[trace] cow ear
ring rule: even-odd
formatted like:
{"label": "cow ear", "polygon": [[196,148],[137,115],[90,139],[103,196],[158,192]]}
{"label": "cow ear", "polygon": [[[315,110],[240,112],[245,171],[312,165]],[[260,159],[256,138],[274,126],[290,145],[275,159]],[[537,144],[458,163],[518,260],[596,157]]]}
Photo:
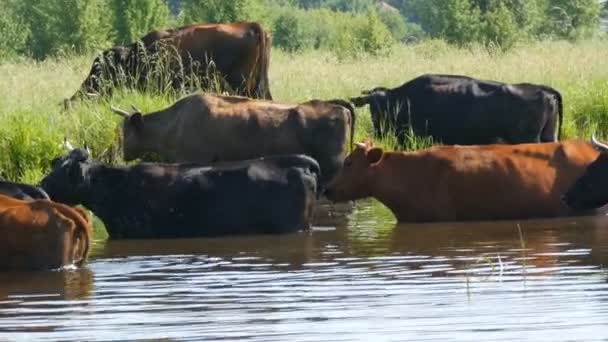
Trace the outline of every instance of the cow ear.
{"label": "cow ear", "polygon": [[372,148],[367,151],[366,156],[367,160],[370,164],[374,164],[380,161],[381,157],[382,159],[383,152],[382,148],[375,147],[377,148]]}
{"label": "cow ear", "polygon": [[140,130],[143,128],[143,117],[141,113],[137,112],[132,114],[129,117],[129,124],[135,128],[135,129]]}
{"label": "cow ear", "polygon": [[350,98],[350,100],[356,107],[360,107],[370,103],[370,96],[368,95],[365,96],[357,97]]}

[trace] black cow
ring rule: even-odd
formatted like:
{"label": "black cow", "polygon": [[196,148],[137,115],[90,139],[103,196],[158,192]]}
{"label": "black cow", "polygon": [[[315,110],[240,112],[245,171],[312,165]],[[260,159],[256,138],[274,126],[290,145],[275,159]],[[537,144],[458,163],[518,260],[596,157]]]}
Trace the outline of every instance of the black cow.
{"label": "black cow", "polygon": [[274,233],[289,232],[309,228],[311,216],[317,189],[317,180],[320,170],[318,163],[314,159],[301,155],[291,155],[268,157],[245,161],[205,166],[190,164],[174,164],[144,163],[132,166],[111,166],[89,159],[89,153],[82,149],[74,149],[66,156],[55,159],[51,173],[44,178],[41,185],[49,194],[53,200],[72,205],[81,204],[94,212],[104,222],[110,238],[156,238],[202,236],[214,236],[243,233]]}
{"label": "black cow", "polygon": [[376,136],[381,136],[394,132],[397,136],[399,143],[403,144],[411,129],[417,135],[428,135],[446,144],[473,145],[477,144],[553,142],[560,138],[563,115],[561,94],[555,89],[545,86],[526,83],[510,84],[476,79],[464,76],[450,75],[423,75],[392,89],[380,87],[364,92],[364,96],[350,99],[357,107],[369,104]]}
{"label": "black cow", "polygon": [[0,180],[0,194],[8,196],[16,199],[23,200],[46,199],[50,199],[49,196],[42,188],[28,184],[16,183]]}
{"label": "black cow", "polygon": [[595,161],[588,166],[584,173],[566,193],[562,198],[565,203],[572,208],[579,210],[587,210],[596,209],[608,204],[608,169],[608,145],[602,143],[598,141],[593,136],[592,141],[593,145],[601,152]]}

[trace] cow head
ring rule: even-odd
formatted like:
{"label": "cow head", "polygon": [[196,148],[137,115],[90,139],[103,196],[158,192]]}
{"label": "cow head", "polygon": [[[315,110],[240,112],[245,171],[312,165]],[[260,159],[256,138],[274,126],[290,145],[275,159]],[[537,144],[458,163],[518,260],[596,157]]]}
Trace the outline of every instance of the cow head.
{"label": "cow head", "polygon": [[342,167],[334,179],[327,187],[325,193],[328,199],[338,202],[359,199],[371,196],[371,167],[376,164],[382,159],[383,151],[381,148],[374,148],[371,143],[357,143],[355,149],[345,159]]}
{"label": "cow head", "polygon": [[85,144],[85,148],[79,148],[70,150],[66,156],[55,158],[52,163],[52,167],[51,171],[42,181],[40,185],[49,195],[52,200],[70,205],[75,205],[79,203],[80,193],[84,185],[88,182],[87,175],[91,162],[89,159],[90,152]]}
{"label": "cow head", "polygon": [[141,138],[144,126],[143,113],[132,104],[132,111],[128,112],[119,108],[111,107],[111,110],[115,113],[123,117],[122,129],[123,153],[123,157],[125,161],[130,161],[139,157],[144,152],[140,150]]}
{"label": "cow head", "polygon": [[581,210],[589,210],[601,207],[608,203],[608,177],[605,176],[608,174],[608,145],[599,142],[593,136],[592,143],[601,152],[597,159],[588,166],[584,173],[575,183],[562,198],[565,204],[574,209]]}
{"label": "cow head", "polygon": [[116,85],[124,79],[127,68],[127,63],[131,48],[123,46],[118,46],[111,49],[104,51],[97,56],[94,61],[89,74],[82,84],[80,88],[70,99],[65,101],[66,107],[71,102],[82,96],[89,98],[97,97],[107,91],[110,91],[112,87]]}
{"label": "cow head", "polygon": [[388,133],[388,130],[394,127],[396,123],[396,118],[398,110],[397,105],[390,94],[389,88],[377,87],[371,90],[362,92],[363,96],[351,98],[351,101],[355,106],[360,107],[369,104],[372,121],[376,136],[381,136]]}

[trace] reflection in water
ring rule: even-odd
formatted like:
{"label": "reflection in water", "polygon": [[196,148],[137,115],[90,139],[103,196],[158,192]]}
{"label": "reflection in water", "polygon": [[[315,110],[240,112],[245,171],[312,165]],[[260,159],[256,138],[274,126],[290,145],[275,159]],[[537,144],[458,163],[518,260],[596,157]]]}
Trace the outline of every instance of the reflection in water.
{"label": "reflection in water", "polygon": [[117,340],[147,338],[172,338],[182,340],[312,341],[495,340],[590,340],[608,338],[608,276],[605,270],[608,260],[608,217],[599,217],[488,223],[396,224],[390,213],[375,202],[364,201],[352,212],[325,207],[318,211],[316,230],[280,236],[243,236],[234,238],[110,241],[97,243],[93,260],[83,270],[16,274],[3,274],[0,280],[0,340]]}

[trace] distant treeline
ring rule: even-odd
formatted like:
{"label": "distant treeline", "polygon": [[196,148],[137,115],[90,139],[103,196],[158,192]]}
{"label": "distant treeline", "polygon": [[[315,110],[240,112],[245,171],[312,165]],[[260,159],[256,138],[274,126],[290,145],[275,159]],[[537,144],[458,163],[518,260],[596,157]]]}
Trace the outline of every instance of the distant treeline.
{"label": "distant treeline", "polygon": [[40,59],[62,53],[83,53],[133,41],[152,30],[198,22],[230,22],[248,20],[260,22],[273,33],[275,46],[290,51],[321,49],[334,51],[341,57],[360,53],[382,53],[398,42],[411,42],[427,38],[441,39],[456,45],[480,44],[505,50],[522,41],[552,38],[575,40],[592,36],[598,32],[602,4],[594,0],[320,0],[0,0],[0,59],[22,55]]}

